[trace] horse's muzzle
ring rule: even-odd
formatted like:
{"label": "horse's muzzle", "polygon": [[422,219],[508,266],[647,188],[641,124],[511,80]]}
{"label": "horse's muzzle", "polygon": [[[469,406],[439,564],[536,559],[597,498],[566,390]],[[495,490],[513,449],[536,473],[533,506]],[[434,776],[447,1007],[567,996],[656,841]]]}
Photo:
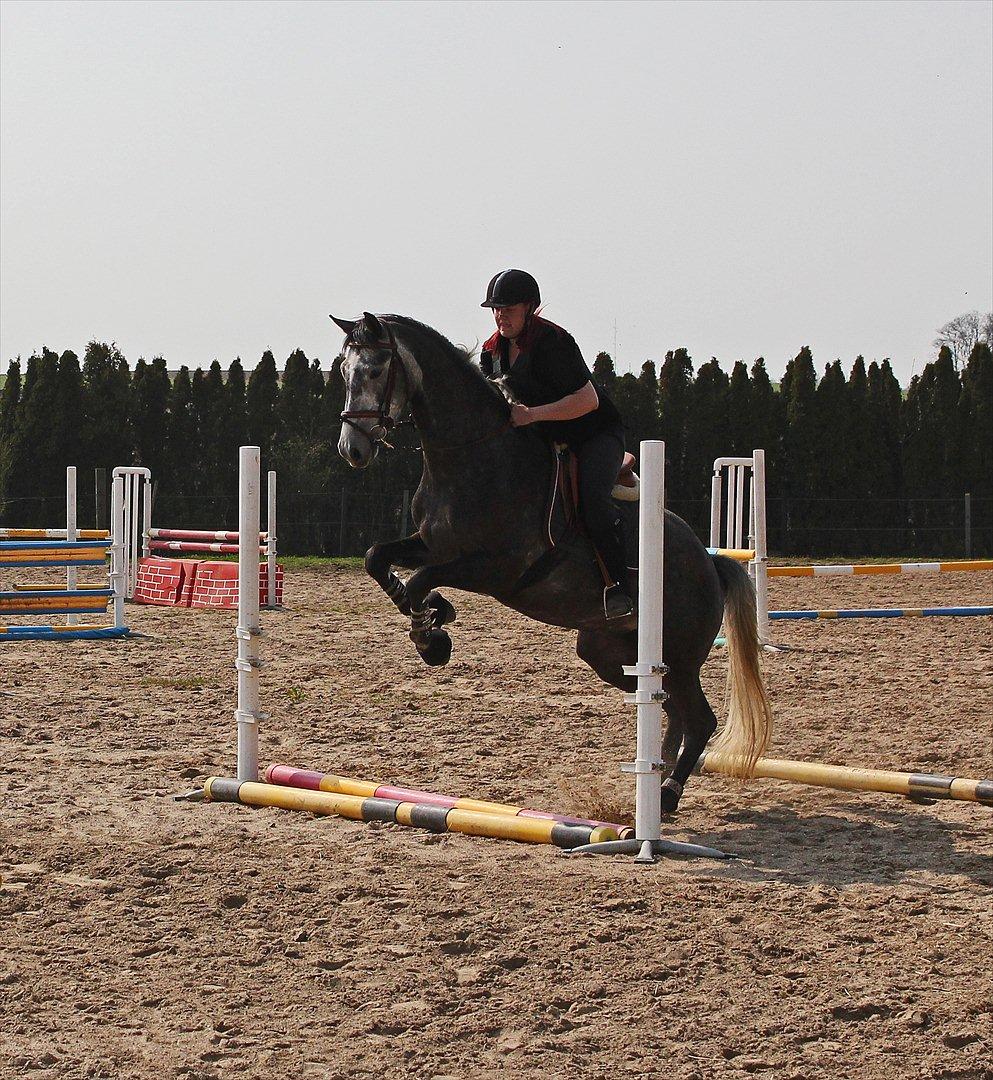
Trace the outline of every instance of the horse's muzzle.
{"label": "horse's muzzle", "polygon": [[345,425],[338,440],[338,450],[341,457],[354,469],[364,469],[369,465],[375,456],[378,449],[378,444],[373,435],[354,425]]}

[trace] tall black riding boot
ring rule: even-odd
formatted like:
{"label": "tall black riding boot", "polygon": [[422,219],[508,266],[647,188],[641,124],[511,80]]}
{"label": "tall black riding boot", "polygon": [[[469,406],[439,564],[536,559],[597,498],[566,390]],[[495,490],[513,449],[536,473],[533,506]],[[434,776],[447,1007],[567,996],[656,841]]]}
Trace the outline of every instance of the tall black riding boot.
{"label": "tall black riding boot", "polygon": [[597,546],[608,573],[613,583],[605,587],[603,599],[605,618],[609,620],[622,618],[633,613],[635,604],[629,592],[627,563],[623,535],[623,522],[618,517],[612,531],[599,537]]}

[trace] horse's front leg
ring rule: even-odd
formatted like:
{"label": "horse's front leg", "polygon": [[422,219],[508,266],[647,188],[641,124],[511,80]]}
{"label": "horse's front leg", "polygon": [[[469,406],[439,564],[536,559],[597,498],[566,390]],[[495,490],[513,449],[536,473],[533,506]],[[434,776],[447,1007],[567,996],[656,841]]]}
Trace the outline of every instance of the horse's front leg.
{"label": "horse's front leg", "polygon": [[[416,533],[400,540],[372,545],[365,555],[365,570],[380,586],[401,613],[409,617],[411,613],[406,584],[391,570],[394,565],[410,569],[418,569],[430,561],[431,553],[417,533]],[[439,594],[429,594],[426,599],[427,607],[432,611],[432,627],[439,627],[456,619],[455,608]]]}
{"label": "horse's front leg", "polygon": [[478,577],[479,566],[476,559],[469,557],[456,559],[444,564],[422,566],[408,580],[405,588],[411,623],[410,636],[423,660],[431,666],[443,665],[449,661],[452,650],[451,637],[441,626],[452,619],[444,618],[439,622],[439,612],[443,615],[446,609],[451,611],[454,619],[454,609],[436,590],[437,586],[447,585],[470,590]]}
{"label": "horse's front leg", "polygon": [[423,566],[431,556],[420,535],[416,533],[402,539],[384,543],[378,543],[369,548],[365,556],[365,570],[380,586],[401,613],[409,617],[410,612],[404,582],[393,572],[392,567],[398,565],[413,569]]}

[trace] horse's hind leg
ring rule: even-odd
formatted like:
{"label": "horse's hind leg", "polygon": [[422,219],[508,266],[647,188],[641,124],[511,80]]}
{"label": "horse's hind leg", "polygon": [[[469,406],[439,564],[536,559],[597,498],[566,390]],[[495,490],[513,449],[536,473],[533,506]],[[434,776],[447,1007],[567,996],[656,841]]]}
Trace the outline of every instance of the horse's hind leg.
{"label": "horse's hind leg", "polygon": [[[672,814],[676,809],[685,784],[710,738],[718,726],[716,717],[704,694],[699,677],[699,671],[690,669],[673,669],[666,677],[664,685],[669,697],[665,707],[670,720],[665,742],[669,743],[670,734],[677,731],[682,733],[682,743],[671,774],[662,784],[662,810]],[[675,750],[675,746],[669,746],[670,753]]]}
{"label": "horse's hind leg", "polygon": [[633,692],[637,686],[637,678],[623,674],[623,665],[633,665],[637,659],[637,632],[613,633],[600,630],[580,630],[577,635],[576,650],[578,657],[590,667],[602,681],[627,692]]}
{"label": "horse's hind leg", "polygon": [[[637,687],[637,677],[625,675],[622,669],[625,664],[635,664],[637,657],[637,631],[624,634],[612,633],[599,630],[581,630],[577,635],[576,654],[606,683],[628,692],[633,692]],[[675,762],[684,735],[680,716],[674,713],[669,715],[662,748],[662,760],[670,764]]]}

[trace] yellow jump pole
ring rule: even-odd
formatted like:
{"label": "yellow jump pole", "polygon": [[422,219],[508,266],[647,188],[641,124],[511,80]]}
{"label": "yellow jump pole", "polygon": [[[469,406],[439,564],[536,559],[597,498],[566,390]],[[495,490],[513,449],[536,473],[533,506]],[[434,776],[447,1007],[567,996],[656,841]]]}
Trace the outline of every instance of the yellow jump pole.
{"label": "yellow jump pole", "polygon": [[[902,795],[912,799],[947,799],[971,801],[993,806],[993,780],[978,780],[922,773],[910,773],[823,764],[785,759],[761,758],[756,764],[754,776],[841,790],[878,792]],[[704,753],[695,771],[720,774],[725,771],[717,755]]]}
{"label": "yellow jump pole", "polygon": [[[52,588],[51,583],[36,582],[38,583],[14,583],[10,586],[13,591],[26,592],[51,591]],[[76,585],[76,590],[107,590],[107,584],[104,582],[95,582],[87,583],[83,582]]]}
{"label": "yellow jump pole", "polygon": [[[0,539],[12,540],[16,539],[31,540],[42,540],[46,539],[65,540],[67,529],[38,529],[0,528]],[[111,534],[106,530],[96,530],[76,529],[75,534],[76,540],[86,540],[109,539]]]}
{"label": "yellow jump pole", "polygon": [[204,796],[207,801],[220,801],[304,811],[320,815],[335,815],[362,822],[380,821],[423,828],[436,832],[453,832],[533,843],[544,843],[566,848],[618,839],[617,831],[605,827],[597,828],[566,824],[554,820],[483,813],[462,809],[322,791],[309,790],[248,781],[212,777],[204,784]]}

